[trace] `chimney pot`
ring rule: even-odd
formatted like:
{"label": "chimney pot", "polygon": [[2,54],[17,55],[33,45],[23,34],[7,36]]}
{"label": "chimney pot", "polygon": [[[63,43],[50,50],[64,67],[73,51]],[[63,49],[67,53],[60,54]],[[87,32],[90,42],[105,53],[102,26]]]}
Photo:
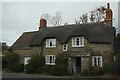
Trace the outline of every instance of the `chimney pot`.
{"label": "chimney pot", "polygon": [[107,9],[110,9],[110,5],[111,4],[107,3]]}
{"label": "chimney pot", "polygon": [[42,27],[46,27],[47,22],[46,21],[46,20],[42,18],[41,20],[40,18],[40,25],[38,26]]}

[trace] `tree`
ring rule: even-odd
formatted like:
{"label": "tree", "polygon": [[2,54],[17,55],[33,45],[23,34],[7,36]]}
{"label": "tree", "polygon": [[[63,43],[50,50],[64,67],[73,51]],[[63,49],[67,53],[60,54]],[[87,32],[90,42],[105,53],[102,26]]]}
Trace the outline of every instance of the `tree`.
{"label": "tree", "polygon": [[86,13],[87,14],[82,14],[82,16],[78,19],[79,20],[75,19],[75,23],[78,24],[83,23],[87,23],[88,21],[88,14]]}
{"label": "tree", "polygon": [[52,26],[60,26],[62,22],[62,19],[61,12],[57,12],[56,11],[55,16],[52,17],[52,22],[50,23],[54,25]]}
{"label": "tree", "polygon": [[104,6],[100,6],[100,7],[96,9],[91,11],[90,13],[82,14],[82,16],[80,16],[78,20],[76,18],[75,21],[76,24],[85,23],[91,22],[91,23],[95,22],[99,22],[103,20],[104,20],[105,16],[105,12],[106,8]]}
{"label": "tree", "polygon": [[118,33],[118,34],[115,38],[115,51],[118,55],[120,52],[120,34],[119,36],[120,33]]}
{"label": "tree", "polygon": [[62,16],[60,11],[56,11],[55,14],[55,16],[52,16],[47,13],[43,14],[42,14],[41,18],[47,19],[46,20],[49,26],[60,26],[62,23]]}

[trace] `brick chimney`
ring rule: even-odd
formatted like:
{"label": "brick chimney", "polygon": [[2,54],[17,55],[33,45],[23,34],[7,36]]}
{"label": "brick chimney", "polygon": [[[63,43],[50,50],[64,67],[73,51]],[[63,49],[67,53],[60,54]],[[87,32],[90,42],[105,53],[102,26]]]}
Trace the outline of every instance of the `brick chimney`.
{"label": "brick chimney", "polygon": [[111,4],[107,3],[106,16],[105,21],[104,19],[105,24],[106,24],[112,27],[112,10],[110,9],[110,5]]}
{"label": "brick chimney", "polygon": [[40,18],[40,22],[39,27],[42,28],[46,27],[47,21],[46,20],[42,18],[41,20]]}

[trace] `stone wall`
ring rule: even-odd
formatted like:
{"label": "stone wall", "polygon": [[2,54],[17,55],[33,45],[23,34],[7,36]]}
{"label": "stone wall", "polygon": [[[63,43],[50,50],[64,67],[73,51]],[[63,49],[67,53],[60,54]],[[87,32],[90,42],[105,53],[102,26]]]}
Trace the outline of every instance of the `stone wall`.
{"label": "stone wall", "polygon": [[[112,53],[114,53],[114,50],[113,43],[109,44],[101,43],[97,44],[99,43],[90,43],[85,37],[85,43],[84,47],[72,47],[72,39],[71,37],[67,43],[68,45],[68,52],[67,50],[68,54],[67,52],[68,55],[72,53],[72,51],[76,51],[80,52],[86,50],[84,49],[88,49],[92,50],[90,52],[92,53],[88,53],[87,51],[88,55],[87,57],[83,56],[80,56],[86,54],[83,52],[84,53],[79,53],[77,54],[82,54],[77,56],[81,57],[81,69],[82,73],[85,69],[89,69],[89,66],[92,65],[92,56],[96,56],[98,55],[103,57],[103,63],[106,62],[111,62],[113,57],[112,58]],[[44,42],[44,45],[40,47],[41,46],[37,46],[30,48],[32,49],[26,50],[14,50],[12,51],[21,55],[20,59],[20,63],[21,61],[23,64],[24,56],[31,56],[35,54],[51,55],[56,55],[60,53],[63,53],[64,55],[63,50],[63,44],[60,44],[57,40],[56,42],[56,47],[54,48],[46,48],[46,42]],[[75,54],[74,58],[76,56]]]}

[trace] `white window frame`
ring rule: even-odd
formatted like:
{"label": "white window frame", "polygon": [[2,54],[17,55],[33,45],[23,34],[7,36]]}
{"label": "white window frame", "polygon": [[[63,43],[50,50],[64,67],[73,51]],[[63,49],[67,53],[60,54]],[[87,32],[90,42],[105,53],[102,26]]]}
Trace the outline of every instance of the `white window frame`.
{"label": "white window frame", "polygon": [[[56,39],[46,39],[46,47],[48,48],[52,48],[56,47]],[[51,47],[50,42],[52,42],[52,46]]]}
{"label": "white window frame", "polygon": [[[72,47],[84,47],[84,37],[73,37],[72,40]],[[79,44],[77,46],[77,39],[79,39]]]}
{"label": "white window frame", "polygon": [[27,65],[29,60],[32,58],[29,56],[24,56],[24,65]]}
{"label": "white window frame", "polygon": [[68,44],[63,44],[63,51],[67,51],[68,49]]}
{"label": "white window frame", "polygon": [[[92,66],[97,66],[101,66],[102,68],[102,56],[93,56],[92,59]],[[95,57],[96,59],[96,65],[95,64]],[[101,61],[98,60],[99,58],[100,60]]]}
{"label": "white window frame", "polygon": [[[46,64],[47,65],[55,65],[55,59],[56,59],[55,55],[46,55],[46,60],[45,58],[46,62],[45,60]],[[50,62],[50,56],[52,58]]]}

